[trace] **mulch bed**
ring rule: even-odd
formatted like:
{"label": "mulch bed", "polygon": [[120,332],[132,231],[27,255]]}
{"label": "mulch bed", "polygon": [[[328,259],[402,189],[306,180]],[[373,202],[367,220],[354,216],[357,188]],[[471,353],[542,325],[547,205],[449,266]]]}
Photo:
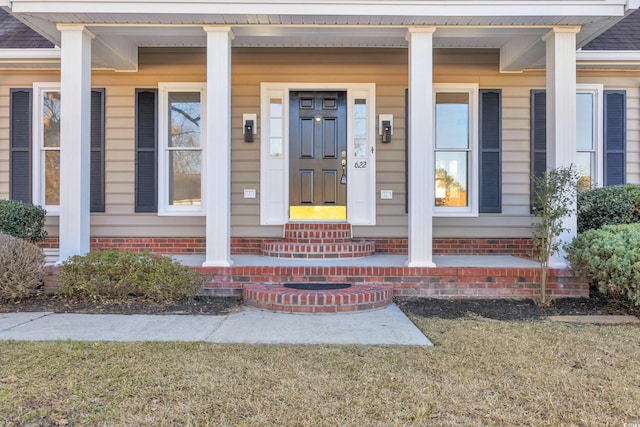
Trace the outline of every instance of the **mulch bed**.
{"label": "mulch bed", "polygon": [[[537,320],[554,315],[640,315],[639,311],[621,303],[609,300],[599,295],[594,295],[590,298],[568,298],[555,300],[550,305],[542,307],[537,305],[531,300],[495,299],[471,299],[457,300],[422,298],[396,298],[395,302],[405,313],[412,313],[424,317],[434,317],[446,319],[475,318],[486,318],[498,320]],[[197,297],[193,300],[166,304],[151,303],[147,301],[134,299],[126,301],[96,302],[76,302],[42,294],[20,302],[0,302],[0,313],[45,311],[63,313],[138,314],[171,314],[224,315],[242,309],[242,298],[228,297]]]}
{"label": "mulch bed", "polygon": [[409,312],[424,317],[434,317],[448,319],[473,318],[485,318],[497,320],[516,321],[540,320],[549,316],[584,315],[632,315],[639,316],[640,312],[626,304],[610,300],[599,294],[595,294],[588,298],[564,298],[555,300],[546,306],[537,305],[533,300],[495,299],[470,299],[456,300],[416,298],[396,299],[396,302],[404,312]]}
{"label": "mulch bed", "polygon": [[61,313],[84,313],[107,314],[157,314],[224,315],[239,309],[242,299],[230,297],[197,297],[193,300],[188,300],[179,302],[163,304],[137,299],[122,301],[80,302],[71,301],[47,295],[39,295],[19,302],[0,302],[0,313],[13,312],[30,312],[41,311]]}

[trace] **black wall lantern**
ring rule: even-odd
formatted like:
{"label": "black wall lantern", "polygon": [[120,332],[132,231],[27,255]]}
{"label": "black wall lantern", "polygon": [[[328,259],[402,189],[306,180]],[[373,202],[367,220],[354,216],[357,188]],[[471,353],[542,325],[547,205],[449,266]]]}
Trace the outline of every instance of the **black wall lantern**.
{"label": "black wall lantern", "polygon": [[243,114],[243,126],[244,142],[254,142],[254,134],[256,134],[256,125],[257,119],[256,114]]}
{"label": "black wall lantern", "polygon": [[391,143],[391,138],[393,134],[393,115],[389,114],[379,114],[379,134],[382,136],[381,141],[383,143]]}

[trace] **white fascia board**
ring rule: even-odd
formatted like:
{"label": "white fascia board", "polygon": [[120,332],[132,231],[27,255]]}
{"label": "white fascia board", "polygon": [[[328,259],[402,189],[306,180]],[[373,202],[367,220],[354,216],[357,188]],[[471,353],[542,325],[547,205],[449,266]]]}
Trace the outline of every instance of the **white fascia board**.
{"label": "white fascia board", "polygon": [[60,48],[33,48],[31,49],[0,49],[0,60],[14,60],[18,61],[31,60],[60,60],[61,54]]}
{"label": "white fascia board", "polygon": [[640,51],[634,50],[632,51],[577,51],[576,56],[576,65],[578,69],[605,70],[636,70],[640,69]]}
{"label": "white fascia board", "polygon": [[11,6],[14,13],[54,13],[154,14],[161,10],[163,14],[239,14],[330,15],[361,16],[364,10],[367,15],[408,16],[534,16],[618,16],[623,14],[627,8],[632,8],[636,0],[478,0],[452,0],[448,1],[412,0],[397,1],[385,0],[351,0],[343,1],[329,0],[291,1],[241,0],[232,2],[225,0],[189,0],[177,2],[173,0],[135,1],[110,0],[94,1],[64,0],[60,1],[42,0],[12,0]]}
{"label": "white fascia board", "polygon": [[580,49],[576,54],[577,61],[596,62],[608,62],[617,63],[629,61],[640,61],[640,50],[614,50],[616,51],[591,50],[585,51]]}

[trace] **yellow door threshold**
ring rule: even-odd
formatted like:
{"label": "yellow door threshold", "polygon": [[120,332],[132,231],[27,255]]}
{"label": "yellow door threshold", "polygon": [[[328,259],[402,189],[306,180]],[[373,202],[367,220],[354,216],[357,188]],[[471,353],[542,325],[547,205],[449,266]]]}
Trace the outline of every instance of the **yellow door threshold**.
{"label": "yellow door threshold", "polygon": [[290,220],[300,220],[304,221],[311,220],[346,220],[346,206],[290,206],[289,216]]}

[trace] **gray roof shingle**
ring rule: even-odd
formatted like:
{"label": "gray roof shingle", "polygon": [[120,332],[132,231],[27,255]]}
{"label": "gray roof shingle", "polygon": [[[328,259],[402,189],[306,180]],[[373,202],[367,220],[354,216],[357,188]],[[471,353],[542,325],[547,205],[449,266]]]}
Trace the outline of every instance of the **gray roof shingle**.
{"label": "gray roof shingle", "polygon": [[21,49],[30,48],[53,48],[54,44],[49,41],[19,21],[4,10],[0,9],[0,49],[11,48]]}
{"label": "gray roof shingle", "polygon": [[584,50],[605,50],[609,51],[616,50],[640,50],[640,10],[636,10],[628,16],[596,38],[582,48]]}

